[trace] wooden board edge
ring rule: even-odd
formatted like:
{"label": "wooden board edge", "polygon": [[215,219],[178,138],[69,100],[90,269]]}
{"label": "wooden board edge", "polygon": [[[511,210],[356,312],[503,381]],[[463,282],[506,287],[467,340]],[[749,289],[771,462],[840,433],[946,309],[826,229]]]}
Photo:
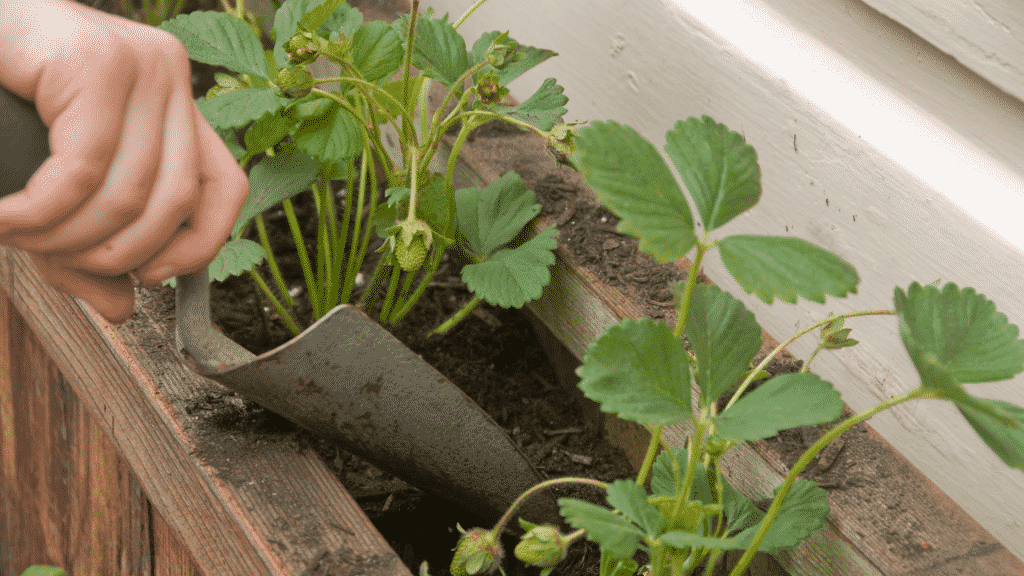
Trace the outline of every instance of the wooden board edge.
{"label": "wooden board edge", "polygon": [[[68,296],[55,292],[41,277],[23,252],[0,246],[0,285],[32,331],[36,334],[83,403],[132,468],[152,504],[192,554],[203,572],[211,576],[298,575],[314,563],[345,564],[344,554],[352,551],[352,538],[365,533],[377,536],[387,558],[367,558],[364,553],[358,560],[379,570],[375,573],[408,576],[408,571],[347,493],[314,454],[280,451],[252,459],[250,472],[264,467],[267,473],[239,486],[225,480],[229,471],[215,469],[192,454],[192,442],[157,382],[139,359],[144,353],[136,343],[126,343],[117,329]],[[270,530],[280,527],[259,514],[274,498],[299,495],[321,524],[334,526],[326,540],[328,557],[315,549],[307,552],[317,558],[287,557],[279,549],[295,552],[294,547],[276,540]],[[179,363],[179,369],[199,379]]]}

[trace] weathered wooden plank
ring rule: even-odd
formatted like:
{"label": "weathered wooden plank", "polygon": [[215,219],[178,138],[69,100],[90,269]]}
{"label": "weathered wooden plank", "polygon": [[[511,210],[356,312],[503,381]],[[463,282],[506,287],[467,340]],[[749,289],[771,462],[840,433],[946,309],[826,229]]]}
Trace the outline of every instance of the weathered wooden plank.
{"label": "weathered wooden plank", "polygon": [[[144,313],[119,331],[67,296],[56,293],[42,281],[24,254],[4,248],[0,253],[0,284],[79,398],[129,464],[155,508],[188,549],[204,575],[302,574],[310,565],[363,567],[381,575],[408,575],[408,571],[343,488],[312,453],[300,453],[290,442],[244,442],[228,433],[200,429],[184,408],[189,401],[220,387],[186,370],[173,349],[172,329],[157,323],[156,312]],[[235,442],[230,458],[218,458],[216,453],[197,451],[197,446],[214,446]],[[147,329],[151,335],[162,333],[163,340],[141,339]]]}
{"label": "weathered wooden plank", "polygon": [[[12,307],[5,295],[0,291],[0,433],[2,503],[0,519],[0,573],[17,575],[30,565],[46,563],[63,567],[72,574],[119,575],[143,576],[152,574],[150,521],[154,518],[137,480],[91,415],[85,411],[39,342]],[[160,549],[171,551],[180,559],[173,571],[155,572],[163,575],[198,574],[184,569],[194,565],[190,555],[171,532],[155,535],[153,541]]]}

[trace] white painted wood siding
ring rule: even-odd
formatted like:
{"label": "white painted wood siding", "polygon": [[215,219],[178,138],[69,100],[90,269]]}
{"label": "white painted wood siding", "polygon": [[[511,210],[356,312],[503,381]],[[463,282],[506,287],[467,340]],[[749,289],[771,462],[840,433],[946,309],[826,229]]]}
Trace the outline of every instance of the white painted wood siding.
{"label": "white painted wood siding", "polygon": [[[858,295],[820,305],[810,303],[766,305],[740,291],[713,254],[705,263],[710,278],[743,299],[764,327],[779,341],[828,313],[892,307],[893,287],[939,279],[976,287],[1017,325],[1024,325],[1024,227],[1024,109],[1021,73],[1020,11],[1011,8],[1014,0],[977,2],[968,23],[953,8],[927,9],[950,2],[868,0],[897,17],[917,10],[907,23],[930,43],[859,1],[839,0],[515,0],[489,0],[461,29],[471,41],[487,30],[508,29],[518,41],[561,53],[511,85],[513,95],[523,101],[548,77],[556,77],[570,99],[568,121],[616,119],[637,129],[660,148],[675,120],[706,114],[742,133],[758,152],[763,174],[763,203],[715,234],[751,233],[799,236],[835,252],[855,265],[863,279]],[[950,405],[929,401],[907,405],[876,417],[871,424],[1018,557],[1024,557],[1024,473],[1004,466],[986,447]],[[856,411],[917,386],[918,378],[900,342],[893,316],[848,320],[861,346],[817,358],[813,370],[833,382]],[[1024,405],[1024,377],[1014,381],[973,387],[972,392]],[[426,0],[426,4],[458,18],[473,0]],[[807,337],[790,348],[805,359],[816,343]]]}

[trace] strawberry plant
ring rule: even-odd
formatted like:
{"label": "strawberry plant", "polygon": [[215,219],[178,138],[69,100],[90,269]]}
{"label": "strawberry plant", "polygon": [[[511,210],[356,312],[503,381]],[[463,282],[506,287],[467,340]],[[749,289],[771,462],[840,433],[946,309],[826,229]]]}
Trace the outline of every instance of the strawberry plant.
{"label": "strawberry plant", "polygon": [[[427,288],[446,250],[458,248],[473,261],[461,274],[475,298],[440,329],[443,333],[481,301],[501,306],[518,306],[538,297],[550,278],[548,267],[554,263],[554,226],[519,246],[508,247],[539,210],[535,197],[513,173],[485,187],[454,190],[453,177],[457,155],[470,132],[487,121],[502,120],[550,140],[554,154],[564,154],[566,97],[554,79],[547,79],[533,96],[516,106],[506,101],[507,83],[554,55],[553,51],[520,45],[506,33],[487,32],[469,47],[457,28],[482,1],[454,23],[430,10],[421,16],[414,0],[410,14],[393,23],[363,22],[361,12],[339,0],[288,0],[274,14],[271,49],[264,49],[253,19],[240,0],[234,8],[225,1],[226,12],[199,11],[167,21],[160,26],[178,37],[194,61],[226,67],[235,74],[217,74],[217,83],[197,105],[249,173],[250,196],[226,245],[210,267],[212,280],[247,272],[286,324],[296,335],[301,329],[294,315],[295,304],[275,262],[261,213],[281,204],[294,238],[314,319],[350,299],[373,233],[383,238],[382,257],[360,303],[368,308],[382,292],[381,322],[399,322]],[[315,254],[309,252],[290,198],[307,190],[312,195],[318,216]],[[431,171],[428,164],[437,155],[443,134],[458,130],[443,173]],[[339,77],[315,77],[308,64],[322,57],[341,67]],[[425,98],[433,82],[446,88],[443,106],[430,113]],[[397,135],[398,151],[394,159],[385,151],[385,124]],[[377,164],[383,167],[386,189],[384,202],[377,202]],[[344,190],[344,205],[339,216],[331,186],[339,180]],[[277,294],[254,268],[266,258]],[[255,227],[260,243],[241,237],[250,225]],[[336,82],[336,90],[320,88]]]}
{"label": "strawberry plant", "polygon": [[[706,116],[679,122],[667,133],[665,151],[680,175],[699,216],[697,223],[682,188],[655,147],[630,127],[613,122],[596,122],[578,132],[571,158],[601,202],[620,218],[619,231],[638,237],[640,248],[664,264],[694,253],[688,279],[670,285],[679,310],[675,326],[648,319],[627,319],[611,327],[591,345],[578,371],[582,391],[605,411],[645,426],[652,434],[646,456],[635,479],[607,483],[585,478],[548,479],[522,495],[516,504],[547,486],[565,483],[591,484],[604,490],[608,508],[568,497],[559,500],[561,514],[576,531],[571,534],[521,521],[525,534],[513,554],[548,575],[574,540],[585,537],[601,546],[600,571],[603,576],[627,576],[639,572],[638,557],[649,562],[642,573],[654,576],[711,573],[726,550],[745,550],[730,575],[741,576],[757,551],[774,553],[794,547],[819,529],[830,510],[826,492],[813,481],[798,477],[811,460],[842,433],[883,410],[913,399],[950,400],[987,445],[1008,465],[1024,470],[1024,407],[971,395],[966,385],[1009,379],[1024,370],[1024,343],[1017,328],[983,295],[952,283],[894,289],[894,308],[831,315],[797,332],[755,366],[750,365],[761,345],[759,324],[740,301],[723,290],[696,282],[704,257],[717,247],[725,267],[742,289],[769,304],[776,299],[794,303],[801,297],[818,303],[855,292],[860,279],[854,267],[832,253],[797,238],[748,235],[721,236],[717,230],[761,199],[761,175],[755,150],[738,134]],[[765,513],[728,483],[719,460],[735,444],[773,436],[783,429],[832,422],[843,415],[844,405],[833,384],[807,371],[818,351],[857,345],[844,319],[873,314],[895,315],[903,344],[921,378],[919,386],[840,422],[805,451],[789,471]],[[493,542],[515,512],[515,504],[493,529],[470,529],[459,543],[451,569],[453,574],[485,574],[499,567],[503,550],[480,542]],[[798,373],[775,376],[751,391],[752,381],[765,377],[764,366],[795,339],[820,328],[818,347]],[[668,447],[661,439],[664,426],[686,423],[690,434],[686,449]]]}

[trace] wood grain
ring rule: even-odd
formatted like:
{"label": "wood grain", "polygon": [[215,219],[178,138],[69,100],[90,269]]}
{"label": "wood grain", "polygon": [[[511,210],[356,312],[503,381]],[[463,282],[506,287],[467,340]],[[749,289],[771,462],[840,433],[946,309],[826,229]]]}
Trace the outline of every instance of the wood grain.
{"label": "wood grain", "polygon": [[[199,573],[210,575],[300,575],[314,562],[331,570],[370,571],[374,574],[408,576],[408,571],[347,493],[316,457],[288,442],[240,443],[228,433],[216,438],[215,431],[200,431],[184,409],[188,401],[218,385],[189,372],[176,355],[165,319],[146,311],[118,330],[68,297],[55,292],[41,280],[24,253],[0,248],[0,284],[17,312],[8,338],[28,341],[28,332],[38,337],[38,351],[27,356],[16,347],[5,348],[10,372],[18,373],[25,358],[49,357],[49,378],[61,378],[73,399],[76,411],[93,419],[99,429],[90,438],[108,437],[125,462],[90,452],[55,457],[51,463],[22,469],[19,459],[3,448],[4,486],[13,485],[59,510],[70,496],[42,479],[62,477],[53,473],[52,466],[73,466],[93,488],[84,502],[95,502],[102,514],[89,526],[117,525],[125,510],[145,510],[141,505],[122,502],[127,483],[110,492],[96,475],[101,471],[123,479],[135,474],[155,513],[167,524],[147,527],[156,536],[173,532],[188,551],[165,545],[149,551],[154,564],[177,573],[187,573],[191,555]],[[63,518],[47,510],[40,518],[23,515],[10,519],[8,554],[32,554],[69,562],[67,550],[87,549],[90,565],[78,574],[102,573],[117,545],[86,533],[67,543],[56,536]],[[203,457],[195,448],[204,442],[206,446],[235,442],[230,459]],[[49,445],[18,443],[18,454],[50,453]],[[36,426],[53,434],[67,433],[44,413]],[[5,412],[15,412],[15,406],[6,401]],[[128,555],[149,558],[141,550]],[[145,521],[124,522],[145,526]]]}
{"label": "wood grain", "polygon": [[[161,519],[153,514],[148,501],[134,474],[89,412],[84,410],[68,382],[64,379],[42,345],[25,324],[4,294],[0,292],[0,484],[0,573],[18,575],[31,564],[48,564],[65,568],[70,574],[191,576],[200,574],[190,553],[170,530],[154,533],[150,524]],[[177,559],[167,567],[154,570],[152,548]]]}

